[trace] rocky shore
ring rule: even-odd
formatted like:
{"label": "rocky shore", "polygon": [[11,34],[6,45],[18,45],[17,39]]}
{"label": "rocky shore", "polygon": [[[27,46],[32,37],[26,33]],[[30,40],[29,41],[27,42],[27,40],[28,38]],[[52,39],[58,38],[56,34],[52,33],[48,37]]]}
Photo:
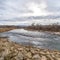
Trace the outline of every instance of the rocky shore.
{"label": "rocky shore", "polygon": [[0,38],[0,60],[60,60],[60,51],[54,51],[47,49],[42,49],[29,46],[24,46],[10,41],[9,42],[7,38]]}

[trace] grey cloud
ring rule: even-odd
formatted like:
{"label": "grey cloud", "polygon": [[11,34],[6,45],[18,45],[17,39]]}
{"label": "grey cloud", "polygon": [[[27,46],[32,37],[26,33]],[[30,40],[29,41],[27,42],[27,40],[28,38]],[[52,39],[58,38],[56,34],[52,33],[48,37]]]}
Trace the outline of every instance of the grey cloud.
{"label": "grey cloud", "polygon": [[48,8],[47,6],[48,11],[55,12],[59,12],[60,10],[60,0],[47,0],[47,4]]}
{"label": "grey cloud", "polygon": [[[32,2],[39,5],[40,4],[42,3],[40,2],[45,2],[47,6],[44,10],[49,12],[50,13],[51,12],[55,14],[59,13],[60,15],[60,0],[0,0],[0,19],[3,19],[3,17],[6,18],[12,18],[17,16],[18,15],[23,14],[32,13],[34,12],[30,9],[28,9],[27,4],[32,3]],[[40,8],[40,7],[39,6],[39,8]]]}
{"label": "grey cloud", "polygon": [[[18,0],[16,1],[16,0],[9,0],[9,1],[8,0],[2,1],[2,2],[5,2],[3,4],[0,4],[0,11],[3,13],[2,11],[5,11],[5,12],[10,12],[10,11],[13,11],[13,12],[19,12],[19,13],[28,13],[28,12],[33,12],[27,9],[25,5],[26,5],[26,3],[28,3],[28,2],[26,2],[27,0],[23,0],[21,1],[21,0]],[[1,10],[3,10],[1,11]],[[1,2],[0,2],[1,3]]]}
{"label": "grey cloud", "polygon": [[11,14],[11,16],[15,14],[15,15],[18,14],[16,15],[20,14],[29,13],[33,13],[33,11],[28,9],[26,5],[28,3],[33,1],[31,0],[0,0],[0,13],[1,17],[0,17],[1,19],[3,15],[3,17],[7,16],[10,16]]}

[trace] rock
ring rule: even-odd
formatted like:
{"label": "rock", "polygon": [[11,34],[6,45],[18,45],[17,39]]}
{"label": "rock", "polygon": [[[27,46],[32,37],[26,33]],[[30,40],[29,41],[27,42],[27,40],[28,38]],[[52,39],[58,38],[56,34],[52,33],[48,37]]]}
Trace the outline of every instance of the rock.
{"label": "rock", "polygon": [[31,48],[31,53],[34,54],[36,52],[32,49]]}
{"label": "rock", "polygon": [[18,48],[19,51],[25,50],[22,48]]}
{"label": "rock", "polygon": [[32,58],[32,54],[33,53],[29,52],[26,54],[27,58]]}
{"label": "rock", "polygon": [[45,55],[47,54],[42,51],[38,53],[41,53],[39,54]]}
{"label": "rock", "polygon": [[24,56],[20,51],[17,56],[14,58],[17,60],[23,60]]}
{"label": "rock", "polygon": [[54,60],[54,59],[51,55],[47,55],[47,59]]}
{"label": "rock", "polygon": [[41,60],[41,56],[40,58],[39,54],[37,54],[33,56],[32,59],[35,60]]}
{"label": "rock", "polygon": [[0,60],[60,60],[60,51],[54,51],[53,49],[53,51],[45,49],[41,49],[39,48],[40,49],[33,47],[28,47],[30,46],[25,47],[27,46],[22,46],[22,45],[11,42],[10,42],[6,40],[1,38],[0,41]]}
{"label": "rock", "polygon": [[27,58],[26,60],[32,60],[28,58]]}
{"label": "rock", "polygon": [[2,57],[0,57],[0,60],[4,60],[4,58]]}
{"label": "rock", "polygon": [[41,60],[47,60],[47,59],[44,55],[43,57],[42,55]]}
{"label": "rock", "polygon": [[60,60],[60,58],[56,58],[56,60]]}
{"label": "rock", "polygon": [[31,53],[34,55],[35,54],[39,54],[39,52],[37,50],[31,49]]}

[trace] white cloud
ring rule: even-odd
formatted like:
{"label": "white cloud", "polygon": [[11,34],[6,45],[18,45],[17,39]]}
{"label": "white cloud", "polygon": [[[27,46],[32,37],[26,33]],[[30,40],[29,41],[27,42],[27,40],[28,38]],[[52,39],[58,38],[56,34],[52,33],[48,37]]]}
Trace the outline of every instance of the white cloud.
{"label": "white cloud", "polygon": [[54,15],[60,15],[60,2],[59,4],[60,0],[0,0],[0,20],[11,19],[16,17],[27,16],[41,16]]}
{"label": "white cloud", "polygon": [[28,16],[45,16],[51,14],[45,9],[47,8],[47,4],[46,4],[45,0],[4,0],[6,1],[3,0],[0,5],[0,9],[1,7],[0,12],[0,19],[10,19],[15,17]]}
{"label": "white cloud", "polygon": [[[43,3],[39,4],[35,4],[33,1],[32,3],[29,3],[27,4],[29,11],[30,9],[33,13],[30,14],[35,16],[39,15],[37,16],[41,15],[39,16],[44,15],[46,14],[44,14],[45,12],[45,3],[43,6]],[[43,8],[42,9],[42,7],[43,7]]]}
{"label": "white cloud", "polygon": [[47,0],[47,8],[48,12],[52,12],[54,16],[55,15],[57,15],[55,16],[60,15],[60,0]]}

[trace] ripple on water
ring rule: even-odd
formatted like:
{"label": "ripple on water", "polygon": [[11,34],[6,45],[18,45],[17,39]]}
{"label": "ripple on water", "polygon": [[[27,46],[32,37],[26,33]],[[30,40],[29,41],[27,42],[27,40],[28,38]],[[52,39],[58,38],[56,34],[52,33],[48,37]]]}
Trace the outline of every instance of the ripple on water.
{"label": "ripple on water", "polygon": [[60,51],[60,36],[52,34],[45,32],[40,32],[36,31],[32,32],[34,31],[29,31],[22,29],[15,29],[17,30],[12,30],[8,32],[2,33],[0,33],[0,37],[4,36],[2,37],[6,36],[9,37],[9,40],[14,41],[14,42],[26,45],[30,45],[38,47],[46,48],[53,49],[59,49]]}

